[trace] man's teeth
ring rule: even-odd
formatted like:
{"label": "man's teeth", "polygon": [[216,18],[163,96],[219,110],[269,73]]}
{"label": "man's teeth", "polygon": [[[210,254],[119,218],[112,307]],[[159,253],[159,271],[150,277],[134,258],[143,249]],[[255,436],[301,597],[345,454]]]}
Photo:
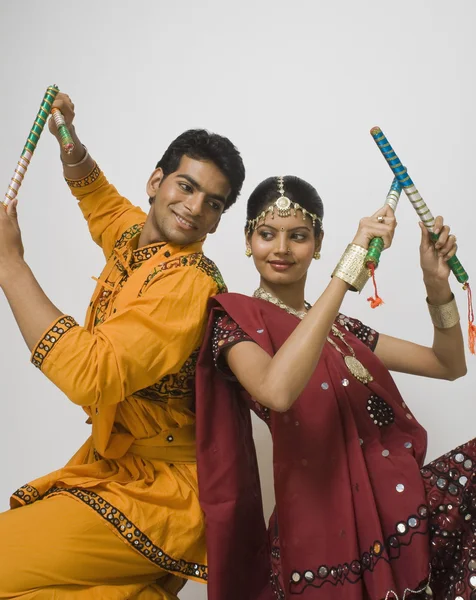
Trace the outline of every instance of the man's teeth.
{"label": "man's teeth", "polygon": [[177,215],[177,219],[182,223],[187,226],[191,228],[193,227],[193,225],[187,221],[184,220],[184,219]]}

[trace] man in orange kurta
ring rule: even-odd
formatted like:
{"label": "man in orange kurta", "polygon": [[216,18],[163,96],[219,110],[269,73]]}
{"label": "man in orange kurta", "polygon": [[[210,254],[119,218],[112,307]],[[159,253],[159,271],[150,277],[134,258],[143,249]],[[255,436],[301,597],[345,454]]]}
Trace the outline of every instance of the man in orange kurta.
{"label": "man in orange kurta", "polygon": [[186,132],[171,144],[146,185],[151,205],[148,215],[119,195],[80,143],[72,126],[73,106],[67,96],[59,95],[55,103],[63,112],[77,145],[72,156],[62,155],[66,180],[75,196],[95,242],[101,246],[107,260],[88,309],[84,328],[49,301],[24,261],[15,207],[0,211],[0,285],[8,299],[25,340],[32,351],[32,362],[74,402],[84,408],[92,425],[92,435],[65,466],[18,489],[11,497],[12,510],[0,515],[0,598],[34,599],[71,598],[86,599],[173,599],[188,578],[205,582],[207,574],[203,519],[197,496],[193,393],[195,363],[204,330],[208,298],[226,289],[217,267],[201,252],[204,236],[215,231],[223,211],[237,199],[245,174],[240,155],[228,139],[200,130]]}

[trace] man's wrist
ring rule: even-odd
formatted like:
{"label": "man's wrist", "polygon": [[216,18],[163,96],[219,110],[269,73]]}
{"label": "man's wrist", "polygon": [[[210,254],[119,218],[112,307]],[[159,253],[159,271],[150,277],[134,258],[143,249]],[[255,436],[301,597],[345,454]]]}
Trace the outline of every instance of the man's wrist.
{"label": "man's wrist", "polygon": [[22,257],[19,257],[8,260],[7,264],[0,268],[0,287],[3,288],[7,287],[9,283],[13,282],[17,278],[24,276],[25,273],[31,272],[30,268]]}

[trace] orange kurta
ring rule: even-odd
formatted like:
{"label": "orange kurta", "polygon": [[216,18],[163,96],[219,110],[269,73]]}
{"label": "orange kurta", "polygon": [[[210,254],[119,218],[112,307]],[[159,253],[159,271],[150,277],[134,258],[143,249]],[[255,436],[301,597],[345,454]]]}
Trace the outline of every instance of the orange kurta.
{"label": "orange kurta", "polygon": [[64,467],[17,490],[10,499],[13,508],[58,494],[67,495],[88,506],[127,544],[160,568],[178,576],[205,581],[207,574],[203,519],[197,496],[193,388],[197,352],[203,336],[208,299],[226,288],[215,264],[203,255],[201,241],[183,248],[160,242],[137,250],[138,240],[146,215],[119,194],[96,166],[85,180],[69,183],[89,226],[92,237],[102,248],[107,258],[107,264],[100,277],[89,307],[84,328],[71,317],[63,316],[49,327],[33,352],[31,361],[74,402],[84,408],[92,425],[92,435]]}

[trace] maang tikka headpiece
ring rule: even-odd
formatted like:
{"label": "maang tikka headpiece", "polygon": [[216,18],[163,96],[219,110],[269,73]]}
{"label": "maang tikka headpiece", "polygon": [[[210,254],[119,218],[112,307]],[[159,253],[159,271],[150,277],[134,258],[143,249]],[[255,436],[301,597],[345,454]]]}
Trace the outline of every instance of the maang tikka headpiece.
{"label": "maang tikka headpiece", "polygon": [[322,227],[322,219],[315,214],[308,211],[298,203],[292,201],[285,195],[284,182],[284,178],[280,175],[277,179],[277,185],[279,196],[276,201],[260,213],[255,219],[251,219],[247,221],[246,228],[247,233],[251,232],[259,225],[260,221],[264,221],[268,213],[271,214],[272,219],[274,219],[275,211],[276,210],[279,217],[287,217],[292,215],[296,216],[299,209],[302,213],[304,221],[308,215],[311,218],[313,227],[318,220]]}

